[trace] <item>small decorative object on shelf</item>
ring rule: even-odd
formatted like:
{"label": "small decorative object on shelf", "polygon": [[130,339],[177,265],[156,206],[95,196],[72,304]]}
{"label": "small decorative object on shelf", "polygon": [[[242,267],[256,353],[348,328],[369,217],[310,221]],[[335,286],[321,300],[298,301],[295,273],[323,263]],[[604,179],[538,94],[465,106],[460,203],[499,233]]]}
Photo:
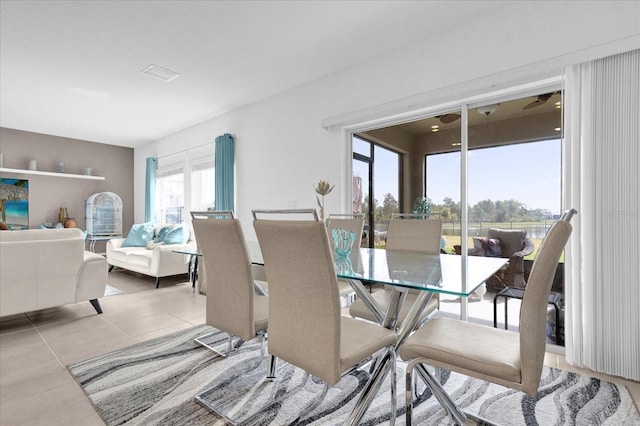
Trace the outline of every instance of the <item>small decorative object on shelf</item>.
{"label": "small decorative object on shelf", "polygon": [[64,224],[68,217],[67,207],[61,207],[59,210],[58,219],[58,223],[63,224]]}
{"label": "small decorative object on shelf", "polygon": [[74,218],[67,218],[64,223],[64,227],[67,228],[75,228],[77,227],[77,223]]}
{"label": "small decorative object on shelf", "polygon": [[84,169],[84,174],[88,176],[91,176],[92,174],[92,168],[90,167],[88,167]]}
{"label": "small decorative object on shelf", "polygon": [[316,197],[318,206],[320,207],[320,216],[322,221],[324,222],[324,197],[331,192],[334,187],[330,185],[329,181],[320,180],[318,184],[314,188],[317,194],[323,198]]}
{"label": "small decorative object on shelf", "polygon": [[37,170],[37,161],[35,160],[30,160],[28,164],[28,169],[33,171]]}
{"label": "small decorative object on shelf", "polygon": [[65,167],[64,162],[58,162],[57,171],[59,173],[64,173],[65,169]]}
{"label": "small decorative object on shelf", "polygon": [[2,153],[0,153],[0,168],[3,168],[4,166],[4,154]]}

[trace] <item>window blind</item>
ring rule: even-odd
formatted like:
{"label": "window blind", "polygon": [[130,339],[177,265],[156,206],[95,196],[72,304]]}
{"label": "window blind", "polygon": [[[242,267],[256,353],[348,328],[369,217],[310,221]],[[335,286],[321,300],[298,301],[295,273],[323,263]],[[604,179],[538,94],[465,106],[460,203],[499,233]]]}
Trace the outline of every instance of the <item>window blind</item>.
{"label": "window blind", "polygon": [[567,100],[565,121],[568,155],[567,206],[576,208],[579,212],[567,255],[568,275],[566,328],[567,334],[567,361],[598,371],[638,381],[640,377],[640,311],[638,307],[640,297],[638,253],[636,247],[640,237],[640,192],[639,188],[640,138],[640,49],[571,67],[567,74]]}

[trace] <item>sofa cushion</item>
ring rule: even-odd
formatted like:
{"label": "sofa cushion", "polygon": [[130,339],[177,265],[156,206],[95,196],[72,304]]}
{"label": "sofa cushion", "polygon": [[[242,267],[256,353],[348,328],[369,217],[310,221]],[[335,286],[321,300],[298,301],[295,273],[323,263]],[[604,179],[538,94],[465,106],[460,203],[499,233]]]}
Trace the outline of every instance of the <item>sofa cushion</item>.
{"label": "sofa cushion", "polygon": [[169,226],[163,226],[163,227],[159,229],[154,240],[155,243],[163,243],[165,239],[173,227]]}
{"label": "sofa cushion", "polygon": [[189,229],[185,223],[182,223],[170,229],[163,241],[163,244],[167,245],[172,244],[186,244],[189,240]]}
{"label": "sofa cushion", "polygon": [[122,247],[145,247],[148,241],[151,241],[153,238],[155,225],[151,222],[144,223],[138,224],[133,224],[125,240],[122,245]]}
{"label": "sofa cushion", "polygon": [[500,240],[493,238],[487,238],[473,237],[474,247],[468,251],[470,255],[492,257],[501,257],[502,255]]}
{"label": "sofa cushion", "polygon": [[112,251],[110,260],[115,263],[126,263],[126,264],[149,268],[152,260],[153,250],[147,250],[146,248],[134,247],[123,248],[113,249]]}
{"label": "sofa cushion", "polygon": [[488,238],[482,238],[481,243],[485,253],[485,256],[490,257],[500,257],[502,253],[501,252],[500,240],[496,239]]}

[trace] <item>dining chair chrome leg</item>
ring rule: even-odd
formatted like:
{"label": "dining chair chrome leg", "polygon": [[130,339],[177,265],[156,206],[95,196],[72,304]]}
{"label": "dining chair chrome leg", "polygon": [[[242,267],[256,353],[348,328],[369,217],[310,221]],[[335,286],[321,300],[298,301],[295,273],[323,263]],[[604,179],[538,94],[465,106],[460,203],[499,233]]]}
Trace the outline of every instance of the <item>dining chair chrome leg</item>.
{"label": "dining chair chrome leg", "polygon": [[407,367],[407,378],[409,381],[406,387],[407,394],[406,397],[406,424],[410,426],[412,419],[409,418],[412,414],[413,393],[411,385],[412,377],[409,372],[415,369],[430,389],[432,393],[453,421],[459,425],[464,425],[467,420],[467,416],[455,403],[437,380],[428,371],[422,363],[427,360],[422,358],[418,358],[411,361]]}
{"label": "dining chair chrome leg", "polygon": [[414,368],[407,368],[405,375],[405,403],[406,407],[405,416],[406,417],[405,422],[406,426],[411,426],[413,419],[413,386],[417,386],[417,382],[414,375]]}
{"label": "dining chair chrome leg", "polygon": [[391,388],[390,392],[391,396],[391,410],[389,424],[391,426],[395,425],[396,415],[397,410],[396,389],[397,379],[396,364],[396,358],[394,355],[391,360],[392,362],[390,374],[390,378]]}
{"label": "dining chair chrome leg", "polygon": [[440,384],[443,384],[444,369],[443,369],[440,367],[435,367],[434,377],[437,379]]}
{"label": "dining chair chrome leg", "polygon": [[218,333],[218,330],[198,337],[194,339],[194,341],[204,347],[213,352],[219,356],[225,358],[229,356],[234,350],[242,346],[246,342],[242,339],[238,339],[234,345],[233,340],[233,335],[229,334],[227,338],[227,349],[226,353],[222,352],[218,350],[213,346],[206,340],[211,336]]}
{"label": "dining chair chrome leg", "polygon": [[[316,401],[314,401],[301,412],[295,420],[288,424],[296,424],[303,418],[310,413],[322,403],[328,392],[329,387],[330,387],[328,383],[325,383],[322,390],[321,394]],[[303,384],[307,382],[309,374],[305,373],[303,380]]]}
{"label": "dining chair chrome leg", "polygon": [[240,369],[233,375],[226,378],[223,382],[214,384],[195,395],[194,399],[203,406],[223,417],[227,414],[211,403],[216,402],[207,396],[210,392],[218,390],[222,386],[226,386],[227,383],[231,383],[239,377],[249,374],[256,369],[264,365],[264,357],[260,356],[255,363],[251,364],[245,369]]}
{"label": "dining chair chrome leg", "polygon": [[[413,385],[413,392],[415,396],[416,400],[422,398],[425,392],[429,389],[427,385],[425,384],[420,380],[419,380],[417,375],[413,375],[412,383]],[[421,392],[420,388],[420,385],[422,384],[423,389]]]}
{"label": "dining chair chrome leg", "polygon": [[[422,375],[418,374],[413,376],[413,390],[415,398],[418,399],[422,398],[425,392],[430,389],[425,378],[421,380],[421,376]],[[444,379],[444,369],[438,367],[434,367],[434,371],[433,375],[434,379],[438,381],[442,386]],[[422,392],[421,389],[420,384],[422,384]]]}
{"label": "dining chair chrome leg", "polygon": [[260,351],[260,356],[263,357],[265,356],[266,352],[266,331],[262,331],[258,332],[258,334],[260,337],[260,344],[261,342]]}
{"label": "dining chair chrome leg", "polygon": [[277,368],[278,358],[273,355],[270,355],[269,363],[268,366],[267,379],[272,381],[276,379],[276,374]]}

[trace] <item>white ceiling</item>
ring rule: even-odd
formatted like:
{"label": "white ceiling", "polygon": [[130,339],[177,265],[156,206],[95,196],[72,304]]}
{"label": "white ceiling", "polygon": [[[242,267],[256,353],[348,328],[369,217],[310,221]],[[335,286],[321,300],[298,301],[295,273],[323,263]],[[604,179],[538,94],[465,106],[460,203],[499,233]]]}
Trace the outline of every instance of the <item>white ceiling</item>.
{"label": "white ceiling", "polygon": [[[10,128],[131,147],[136,147],[219,115],[406,45],[485,13],[501,2],[472,1],[60,1],[0,1],[0,126]],[[169,84],[144,75],[140,72],[151,63],[181,74]]]}

